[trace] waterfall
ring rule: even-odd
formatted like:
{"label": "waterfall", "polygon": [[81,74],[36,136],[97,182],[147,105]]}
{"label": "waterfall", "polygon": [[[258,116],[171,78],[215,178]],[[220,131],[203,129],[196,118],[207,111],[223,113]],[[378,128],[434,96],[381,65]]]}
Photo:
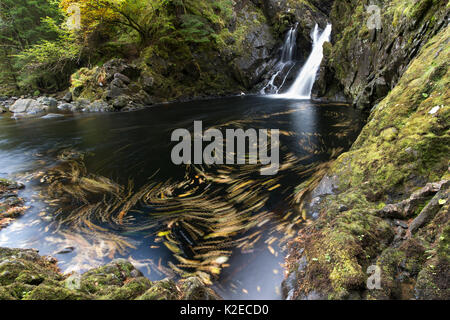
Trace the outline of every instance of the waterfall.
{"label": "waterfall", "polygon": [[313,32],[313,49],[305,64],[299,73],[294,83],[286,93],[278,95],[275,97],[294,99],[310,99],[313,86],[323,58],[323,44],[328,41],[330,41],[330,37],[332,29],[331,24],[328,24],[324,31],[320,33],[317,23]]}
{"label": "waterfall", "polygon": [[[277,94],[284,84],[287,77],[295,64],[294,59],[296,48],[297,32],[298,28],[298,23],[290,29],[286,35],[284,43],[282,48],[281,59],[277,63],[273,69],[274,73],[273,75],[265,87],[261,90],[261,94],[265,94],[268,92]],[[284,77],[279,86],[276,85],[275,82],[284,72]]]}

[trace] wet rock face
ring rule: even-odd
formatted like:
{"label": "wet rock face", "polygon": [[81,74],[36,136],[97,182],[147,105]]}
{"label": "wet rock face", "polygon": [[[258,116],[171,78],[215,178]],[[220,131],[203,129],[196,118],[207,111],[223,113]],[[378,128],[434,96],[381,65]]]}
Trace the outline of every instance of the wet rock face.
{"label": "wet rock face", "polygon": [[92,269],[81,275],[74,273],[70,275],[62,275],[56,265],[56,259],[47,257],[41,257],[36,250],[0,248],[0,300],[90,300],[94,299],[107,300],[170,300],[187,299],[191,300],[214,299],[220,298],[213,290],[207,287],[198,278],[188,278],[178,284],[170,279],[153,282],[143,276],[141,272],[125,259],[117,259],[101,267]]}
{"label": "wet rock face", "polygon": [[330,12],[329,17],[333,25],[332,48],[328,49],[329,53],[322,63],[321,72],[313,90],[314,96],[331,98],[341,89],[347,98],[361,109],[369,109],[387,95],[390,90],[395,86],[410,62],[418,53],[421,47],[432,37],[447,25],[448,10],[444,2],[436,2],[425,0],[410,2],[399,0],[391,0],[380,7],[380,25],[369,24],[373,19],[374,12],[369,12],[362,1],[335,1]]}
{"label": "wet rock face", "polygon": [[268,65],[267,64],[271,58],[271,49],[275,42],[272,36],[271,31],[268,25],[263,25],[261,28],[253,30],[247,35],[243,44],[247,49],[247,53],[245,56],[238,58],[235,62],[235,68],[237,76],[241,83],[248,89],[250,89],[259,82],[267,70]]}
{"label": "wet rock face", "polygon": [[270,25],[266,19],[261,13],[259,8],[251,3],[241,3],[237,3],[235,8],[236,12],[234,24],[240,26],[245,25],[247,30],[244,37],[238,45],[233,37],[226,39],[230,47],[239,46],[238,50],[230,54],[231,62],[233,66],[234,76],[247,90],[250,90],[258,83],[268,70],[269,66],[268,63],[273,57],[273,49],[275,48],[276,40],[273,35]]}

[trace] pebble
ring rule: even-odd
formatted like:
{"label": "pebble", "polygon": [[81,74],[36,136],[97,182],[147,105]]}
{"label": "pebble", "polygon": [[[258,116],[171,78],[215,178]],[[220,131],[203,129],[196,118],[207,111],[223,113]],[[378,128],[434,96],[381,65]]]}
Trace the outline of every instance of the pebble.
{"label": "pebble", "polygon": [[395,225],[402,227],[404,229],[408,229],[408,224],[405,223],[405,222],[398,220],[396,220],[394,221]]}
{"label": "pebble", "polygon": [[432,115],[437,113],[440,109],[440,106],[436,106],[432,108],[428,113]]}

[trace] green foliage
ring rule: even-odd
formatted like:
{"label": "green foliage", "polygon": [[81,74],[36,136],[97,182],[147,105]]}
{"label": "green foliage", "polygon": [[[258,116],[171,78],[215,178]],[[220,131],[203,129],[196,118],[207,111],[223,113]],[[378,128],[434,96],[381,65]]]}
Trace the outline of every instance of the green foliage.
{"label": "green foliage", "polygon": [[209,37],[214,31],[207,25],[205,25],[205,20],[195,15],[187,14],[181,17],[182,23],[182,28],[180,32],[185,41],[189,42],[198,43],[203,43],[211,41]]}
{"label": "green foliage", "polygon": [[59,90],[64,89],[59,84],[68,84],[67,79],[60,79],[59,75],[67,76],[80,57],[81,52],[81,48],[72,32],[65,27],[60,27],[54,19],[48,17],[42,19],[42,23],[47,26],[48,30],[52,30],[57,34],[57,38],[52,41],[44,40],[29,47],[17,55],[17,67],[29,72],[22,72],[19,81],[19,86],[24,88],[35,87],[45,89]]}
{"label": "green foliage", "polygon": [[[236,18],[235,1],[229,0],[82,0],[35,0],[31,2],[23,0],[0,0],[1,9],[0,18],[0,87],[11,91],[31,92],[37,90],[42,92],[63,90],[70,82],[70,76],[78,67],[87,67],[91,69],[114,57],[135,59],[141,56],[141,61],[147,64],[152,59],[164,59],[171,71],[193,74],[195,78],[201,72],[192,53],[194,51],[201,55],[215,55],[227,48],[238,55],[244,51],[241,45],[247,33],[248,25],[255,25],[255,20],[264,21],[264,16],[250,4],[252,17],[257,17],[247,23],[240,17]],[[81,26],[76,30],[67,30],[67,12],[74,4],[80,8]]]}
{"label": "green foliage", "polygon": [[33,46],[41,41],[50,43],[59,37],[57,29],[53,26],[62,22],[63,18],[56,2],[45,0],[36,0],[32,1],[20,0],[0,0],[0,57],[0,80],[2,91],[11,92],[18,91],[23,77],[25,73],[21,72],[24,65],[20,63],[17,55]]}
{"label": "green foliage", "polygon": [[45,0],[35,0],[31,1],[23,0],[0,0],[0,43],[3,45],[9,45],[23,49],[41,40],[52,40],[56,38],[55,29],[49,29],[47,24],[42,23],[42,18],[49,17],[53,17],[58,22],[62,22],[62,16],[56,4]]}

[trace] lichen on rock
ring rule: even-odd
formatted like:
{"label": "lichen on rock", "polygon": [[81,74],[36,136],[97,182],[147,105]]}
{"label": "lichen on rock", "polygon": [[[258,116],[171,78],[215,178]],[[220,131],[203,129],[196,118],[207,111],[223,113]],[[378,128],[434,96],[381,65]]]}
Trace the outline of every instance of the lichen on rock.
{"label": "lichen on rock", "polygon": [[187,299],[191,300],[206,299],[221,299],[214,291],[206,286],[198,278],[190,278],[183,280],[178,283],[171,279],[167,279],[153,282],[148,279],[128,261],[123,259],[117,259],[103,266],[92,269],[81,275],[75,274],[63,275],[58,268],[56,259],[48,257],[41,257],[36,250],[0,248],[0,300],[131,300],[172,300]]}
{"label": "lichen on rock", "polygon": [[[370,299],[424,299],[449,298],[448,273],[449,257],[447,242],[449,223],[448,197],[449,161],[449,75],[448,71],[450,28],[447,26],[425,44],[418,56],[413,60],[395,88],[372,110],[368,122],[349,152],[342,154],[333,164],[327,175],[336,177],[338,185],[334,193],[323,196],[314,206],[320,217],[310,226],[302,230],[296,240],[292,242],[289,256],[287,260],[289,284],[285,281],[285,292],[291,292],[290,298],[306,298],[312,291],[316,297],[347,299],[365,298]],[[370,265],[378,265],[381,269],[381,290],[367,290],[367,270]],[[299,271],[296,266],[306,259],[306,267]],[[441,106],[436,113],[429,113],[436,105]]]}

